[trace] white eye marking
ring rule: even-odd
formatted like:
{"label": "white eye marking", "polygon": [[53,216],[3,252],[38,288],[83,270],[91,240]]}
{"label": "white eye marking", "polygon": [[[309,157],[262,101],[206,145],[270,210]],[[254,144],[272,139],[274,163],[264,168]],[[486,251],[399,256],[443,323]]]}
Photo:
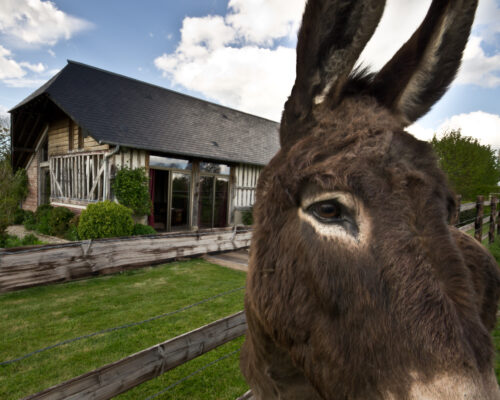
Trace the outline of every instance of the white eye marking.
{"label": "white eye marking", "polygon": [[367,218],[360,201],[356,199],[353,195],[349,193],[336,191],[328,192],[318,192],[318,190],[306,190],[302,198],[301,205],[298,210],[299,218],[313,227],[317,234],[332,239],[340,239],[356,245],[366,241],[366,237],[369,231]]}

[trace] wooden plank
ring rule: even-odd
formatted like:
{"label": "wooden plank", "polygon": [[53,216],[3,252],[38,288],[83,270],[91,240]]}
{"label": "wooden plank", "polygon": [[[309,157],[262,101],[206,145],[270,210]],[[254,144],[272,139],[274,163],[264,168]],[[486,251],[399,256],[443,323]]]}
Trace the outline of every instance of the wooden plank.
{"label": "wooden plank", "polygon": [[[461,231],[466,232],[475,228],[475,222],[473,222],[458,228]],[[488,223],[489,219],[489,217],[484,217],[483,220],[483,224],[484,224]]]}
{"label": "wooden plank", "polygon": [[461,204],[460,208],[460,212],[467,211],[473,209],[475,209],[476,205],[476,203],[464,203],[466,204]]}
{"label": "wooden plank", "polygon": [[158,376],[201,355],[243,335],[246,330],[246,319],[243,311],[237,313],[139,352],[116,362],[104,366],[98,369],[25,398],[25,400],[93,399],[98,400],[109,399]]}
{"label": "wooden plank", "polygon": [[192,234],[178,237],[172,236],[161,236],[115,239],[104,239],[92,241],[75,242],[62,246],[47,245],[29,249],[11,249],[0,251],[0,292],[18,290],[23,288],[83,278],[95,275],[103,275],[118,272],[126,269],[162,263],[181,257],[203,255],[208,253],[239,249],[249,246],[251,241],[251,231],[242,231],[235,233],[231,231],[225,231],[202,235]]}
{"label": "wooden plank", "polygon": [[475,233],[474,234],[475,239],[481,242],[482,240],[483,214],[484,206],[484,197],[482,196],[477,196],[476,207]]}
{"label": "wooden plank", "polygon": [[490,217],[489,221],[490,225],[488,235],[488,240],[489,244],[490,244],[494,243],[496,230],[495,228],[497,209],[497,198],[492,196],[491,200],[490,205],[491,203]]}
{"label": "wooden plank", "polygon": [[251,390],[249,390],[243,395],[237,398],[236,400],[250,400],[254,399],[253,395]]}

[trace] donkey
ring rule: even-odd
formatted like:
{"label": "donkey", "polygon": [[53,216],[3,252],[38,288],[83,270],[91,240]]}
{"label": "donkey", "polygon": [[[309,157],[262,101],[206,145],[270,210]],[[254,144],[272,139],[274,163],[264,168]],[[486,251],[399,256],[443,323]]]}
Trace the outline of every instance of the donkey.
{"label": "donkey", "polygon": [[495,327],[500,278],[496,261],[479,243],[448,225],[456,207],[455,198],[429,144],[418,140],[403,129],[425,113],[443,95],[458,70],[477,4],[477,0],[433,0],[427,15],[412,37],[377,74],[353,67],[383,14],[384,0],[308,0],[298,38],[295,85],[285,105],[280,128],[281,149],[260,175],[254,209],[255,225],[249,267],[245,303],[248,329],[240,360],[241,369],[256,399],[441,399],[500,399],[500,391],[493,372],[494,350],[489,332]]}

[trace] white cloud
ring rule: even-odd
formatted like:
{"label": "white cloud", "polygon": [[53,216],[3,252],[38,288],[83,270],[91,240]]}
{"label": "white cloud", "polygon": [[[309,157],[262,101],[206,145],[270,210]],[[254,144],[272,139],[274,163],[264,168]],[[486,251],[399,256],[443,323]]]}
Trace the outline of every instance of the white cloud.
{"label": "white cloud", "polygon": [[12,57],[12,53],[7,49],[0,45],[0,80],[9,87],[37,87],[44,83],[45,79],[27,78],[28,70],[35,74],[41,74],[47,69],[42,63],[34,64],[27,62],[17,62]]}
{"label": "white cloud", "polygon": [[53,2],[40,0],[2,0],[0,3],[0,32],[6,36],[12,38],[19,44],[38,45],[53,45],[62,39],[70,39],[74,33],[90,28],[93,25],[82,19],[71,16],[59,10]]}
{"label": "white cloud", "polygon": [[461,135],[473,137],[479,140],[482,145],[489,145],[495,148],[500,148],[500,115],[492,114],[481,111],[474,111],[476,112],[466,113],[455,115],[447,119],[436,129],[431,129],[425,128],[416,123],[407,128],[407,131],[422,140],[431,140],[435,132],[438,137],[449,130],[461,129]]}
{"label": "white cloud", "polygon": [[16,88],[37,88],[44,84],[46,81],[46,79],[26,78],[14,78],[10,79],[4,79],[3,82],[6,86]]}
{"label": "white cloud", "polygon": [[8,78],[19,78],[23,77],[26,73],[20,65],[16,61],[12,59],[12,54],[9,50],[0,45],[0,80]]}
{"label": "white cloud", "polygon": [[464,52],[462,65],[454,84],[475,84],[483,87],[492,88],[500,85],[500,54],[489,56],[487,56],[481,46],[482,38],[475,36],[471,36]]}
{"label": "white cloud", "polygon": [[268,45],[278,38],[288,37],[290,38],[294,36],[298,30],[305,4],[305,0],[230,0],[228,6],[230,12],[226,18],[226,22],[236,30],[239,36],[243,37],[247,41],[254,44]]}
{"label": "white cloud", "polygon": [[30,70],[33,72],[40,73],[44,72],[46,68],[42,63],[34,64],[33,64],[26,62],[20,62],[19,64],[20,66]]}
{"label": "white cloud", "polygon": [[[291,89],[295,75],[295,49],[278,46],[273,46],[273,41],[289,35],[298,23],[305,0],[295,0],[291,3],[285,0],[247,1],[232,0],[229,5],[231,11],[226,18],[219,16],[208,16],[201,18],[185,17],[181,31],[181,40],[174,54],[164,54],[155,59],[155,64],[173,83],[198,92],[225,105],[276,120],[280,119],[283,104]],[[251,18],[262,19],[262,6],[274,16],[271,21],[263,21],[252,35]],[[288,10],[290,3],[301,10],[294,14]]]}
{"label": "white cloud", "polygon": [[48,50],[49,55],[51,55],[51,57],[55,57],[56,55],[56,53],[51,49]]}
{"label": "white cloud", "polygon": [[382,18],[375,32],[359,58],[363,65],[371,67],[372,71],[377,71],[382,68],[385,64],[411,36],[418,27],[424,18],[431,2],[430,0],[387,0]]}

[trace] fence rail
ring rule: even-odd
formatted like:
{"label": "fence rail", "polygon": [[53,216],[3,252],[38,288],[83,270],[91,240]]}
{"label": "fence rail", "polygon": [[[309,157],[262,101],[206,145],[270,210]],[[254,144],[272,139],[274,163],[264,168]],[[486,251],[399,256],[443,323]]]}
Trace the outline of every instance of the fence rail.
{"label": "fence rail", "polygon": [[[460,220],[459,216],[461,212],[472,210],[476,210],[475,216],[472,220],[475,222],[468,223],[457,228],[465,233],[474,229],[474,237],[481,242],[487,239],[489,243],[493,243],[495,239],[495,235],[500,235],[500,218],[499,220],[500,209],[497,196],[491,196],[490,200],[485,201],[484,196],[477,196],[477,199],[475,203],[469,203],[461,204],[461,199],[458,195],[457,200],[459,206],[454,222],[458,224]],[[490,214],[486,216],[484,214],[484,208],[490,206]],[[483,226],[489,223],[489,228],[487,232],[483,232]]]}
{"label": "fence rail", "polygon": [[25,398],[24,400],[42,400],[79,399],[90,398],[96,400],[109,399],[113,397],[160,375],[217,347],[243,335],[246,330],[246,319],[243,311],[237,313],[139,352],[120,360]]}
{"label": "fence rail", "polygon": [[188,233],[168,235],[159,235],[77,242],[60,245],[52,245],[40,246],[28,249],[24,248],[0,250],[0,293],[45,284],[68,281],[96,275],[101,275],[113,273],[126,269],[156,264],[183,257],[237,249],[250,246],[251,230],[225,230],[225,231]]}

